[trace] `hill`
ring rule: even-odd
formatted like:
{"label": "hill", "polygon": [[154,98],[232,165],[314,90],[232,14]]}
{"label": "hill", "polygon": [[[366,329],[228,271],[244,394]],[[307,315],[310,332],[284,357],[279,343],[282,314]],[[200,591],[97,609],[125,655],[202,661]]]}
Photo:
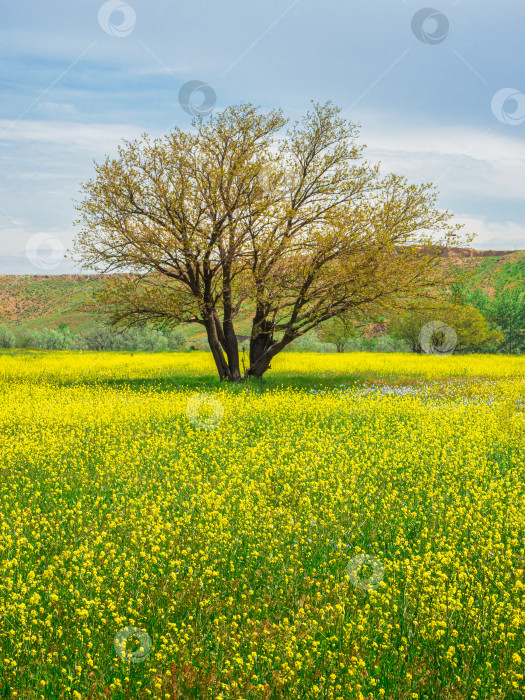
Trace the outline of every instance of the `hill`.
{"label": "hill", "polygon": [[95,319],[81,309],[83,305],[106,277],[105,275],[0,275],[0,314],[2,322],[11,327],[23,326],[28,329],[35,330],[45,327],[55,327],[62,323],[68,323],[76,330],[87,329],[95,324]]}
{"label": "hill", "polygon": [[[69,275],[0,275],[0,320],[14,330],[36,330],[46,327],[52,328],[67,322],[73,330],[82,331],[93,327],[97,322],[96,318],[82,310],[83,305],[108,275]],[[525,287],[525,251],[483,251],[466,248],[449,248],[444,255],[452,263],[472,272],[472,284],[481,288],[491,294],[506,288]],[[190,339],[197,339],[205,336],[203,329],[194,323],[184,329]],[[249,320],[245,317],[238,325],[238,333],[250,333]]]}
{"label": "hill", "polygon": [[449,252],[449,256],[452,262],[463,266],[472,271],[473,275],[471,285],[480,287],[490,295],[497,291],[502,291],[508,288],[525,288],[525,251],[468,251],[475,254],[470,256],[460,253],[465,249],[456,249]]}

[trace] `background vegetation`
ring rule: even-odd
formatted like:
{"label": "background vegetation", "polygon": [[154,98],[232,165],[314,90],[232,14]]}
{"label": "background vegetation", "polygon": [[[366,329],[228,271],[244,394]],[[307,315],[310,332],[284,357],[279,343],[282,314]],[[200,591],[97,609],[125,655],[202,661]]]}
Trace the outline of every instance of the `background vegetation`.
{"label": "background vegetation", "polygon": [[[178,327],[173,336],[149,329],[117,334],[104,327],[94,313],[85,310],[86,304],[105,278],[103,275],[5,275],[0,277],[0,347],[55,349],[152,351],[207,349],[205,331],[195,325],[188,324]],[[525,352],[525,300],[525,250],[504,255],[486,255],[468,258],[452,257],[450,262],[472,275],[470,280],[458,286],[454,291],[457,299],[479,311],[487,322],[490,330],[502,329],[504,340],[479,346],[473,342],[457,351],[521,353]],[[411,350],[410,342],[400,336],[395,327],[397,319],[391,319],[390,325],[370,325],[352,334],[340,336],[339,344],[344,351],[368,351],[391,352]],[[337,339],[329,331],[333,324],[327,323],[321,332],[311,332],[291,344],[290,351],[337,352]],[[247,317],[239,323],[239,332],[248,335],[251,329]],[[454,317],[447,320],[455,327]]]}

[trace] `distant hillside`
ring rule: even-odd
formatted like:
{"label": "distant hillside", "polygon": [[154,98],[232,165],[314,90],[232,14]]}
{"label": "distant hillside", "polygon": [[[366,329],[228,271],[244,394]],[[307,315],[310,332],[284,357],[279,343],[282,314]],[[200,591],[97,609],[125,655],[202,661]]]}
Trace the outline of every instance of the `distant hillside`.
{"label": "distant hillside", "polygon": [[[0,321],[14,329],[38,330],[43,327],[56,327],[61,323],[69,323],[73,330],[85,330],[96,324],[96,318],[80,309],[107,276],[103,275],[0,275]],[[464,248],[452,248],[447,250],[445,256],[454,264],[473,272],[473,284],[492,294],[497,290],[520,287],[525,289],[525,251],[482,251]],[[189,338],[199,338],[205,335],[202,327],[192,324],[185,329]],[[249,320],[241,318],[238,328],[238,333],[250,333]]]}
{"label": "distant hillside", "polygon": [[470,251],[478,254],[471,257],[465,257],[461,256],[455,257],[453,252],[451,257],[452,261],[463,266],[473,272],[472,286],[478,286],[491,295],[496,291],[501,291],[507,288],[525,288],[525,251]]}
{"label": "distant hillside", "polygon": [[78,329],[92,326],[95,319],[81,310],[82,305],[86,302],[105,277],[104,275],[0,275],[0,317],[2,322],[12,327],[21,325],[31,329],[37,329],[45,326],[54,327],[63,322],[70,323],[72,328]]}
{"label": "distant hillside", "polygon": [[[30,331],[57,327],[62,323],[67,323],[73,331],[85,331],[101,323],[95,316],[82,310],[84,304],[110,275],[92,275],[66,274],[64,275],[0,275],[0,322],[15,331]],[[206,333],[202,326],[195,324],[185,324],[182,328],[189,340],[205,339]],[[248,318],[238,324],[238,331],[249,333],[250,329]]]}

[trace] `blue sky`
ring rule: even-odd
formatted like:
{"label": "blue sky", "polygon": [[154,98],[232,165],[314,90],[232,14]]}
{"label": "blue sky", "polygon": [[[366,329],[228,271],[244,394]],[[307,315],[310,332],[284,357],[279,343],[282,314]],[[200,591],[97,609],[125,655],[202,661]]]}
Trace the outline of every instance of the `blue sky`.
{"label": "blue sky", "polygon": [[147,132],[158,136],[176,125],[189,128],[191,118],[178,103],[179,89],[190,80],[201,80],[216,94],[215,110],[246,100],[267,109],[280,107],[294,120],[307,110],[310,100],[336,102],[348,118],[361,125],[361,142],[367,144],[367,160],[382,162],[383,170],[401,173],[414,182],[436,182],[440,191],[440,207],[451,210],[469,232],[477,233],[473,248],[525,249],[525,88],[523,28],[525,24],[525,5],[519,0],[449,0],[429,5],[411,0],[367,0],[366,4],[341,0],[261,0],[255,4],[235,0],[179,2],[175,0],[112,0],[112,5],[91,0],[81,2],[21,0],[3,7],[0,34],[2,68],[0,114],[0,273],[56,273],[75,271],[73,263],[60,257],[74,237],[74,200],[79,198],[79,185],[93,174],[93,161],[115,152],[120,140]]}

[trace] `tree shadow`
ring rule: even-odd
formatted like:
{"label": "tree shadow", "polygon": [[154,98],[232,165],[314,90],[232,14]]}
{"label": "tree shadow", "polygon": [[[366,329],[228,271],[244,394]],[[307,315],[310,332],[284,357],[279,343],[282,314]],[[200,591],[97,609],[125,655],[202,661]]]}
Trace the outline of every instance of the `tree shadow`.
{"label": "tree shadow", "polygon": [[105,378],[88,378],[77,380],[61,380],[59,385],[66,386],[71,385],[102,386],[117,390],[125,390],[139,393],[143,391],[163,393],[179,390],[190,390],[202,392],[221,390],[230,393],[257,392],[264,392],[287,389],[343,389],[362,385],[370,379],[368,374],[358,373],[334,373],[329,376],[313,375],[307,375],[298,373],[289,374],[276,373],[259,379],[251,378],[238,382],[221,382],[218,377],[211,375],[192,377],[177,376],[169,377]]}

